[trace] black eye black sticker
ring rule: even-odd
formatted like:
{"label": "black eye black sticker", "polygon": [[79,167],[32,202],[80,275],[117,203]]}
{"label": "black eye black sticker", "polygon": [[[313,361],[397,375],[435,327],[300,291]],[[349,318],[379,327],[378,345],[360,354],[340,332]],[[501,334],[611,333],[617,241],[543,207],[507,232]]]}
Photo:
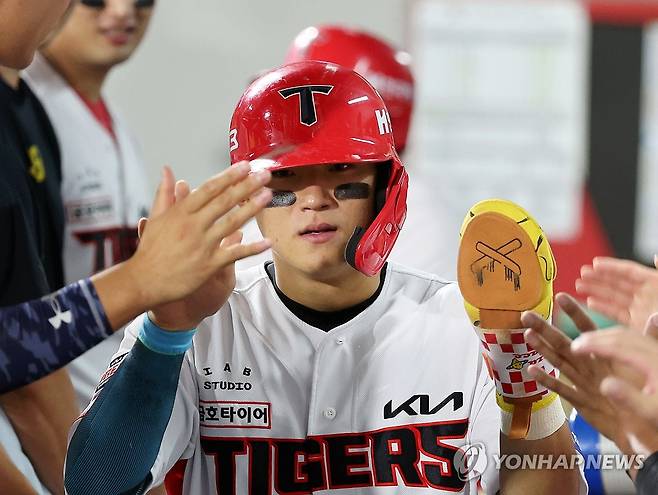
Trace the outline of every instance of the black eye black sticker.
{"label": "black eye black sticker", "polygon": [[[370,195],[370,185],[366,183],[347,183],[337,186],[334,190],[334,195],[337,200],[362,199],[367,199]],[[283,207],[291,206],[296,203],[297,198],[295,193],[291,191],[282,191],[272,190],[273,196],[266,208]]]}
{"label": "black eye black sticker", "polygon": [[265,208],[284,207],[293,205],[296,201],[296,196],[294,192],[290,191],[280,191],[272,190],[272,199]]}
{"label": "black eye black sticker", "polygon": [[337,186],[334,191],[334,195],[337,200],[360,199],[365,199],[370,197],[370,185],[366,183],[362,183],[350,183],[342,184]]}

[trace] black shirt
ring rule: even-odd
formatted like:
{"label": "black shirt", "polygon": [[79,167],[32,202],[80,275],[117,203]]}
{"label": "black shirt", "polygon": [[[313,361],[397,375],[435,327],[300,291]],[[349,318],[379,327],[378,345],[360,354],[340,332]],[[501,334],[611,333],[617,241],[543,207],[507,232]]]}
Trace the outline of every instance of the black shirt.
{"label": "black shirt", "polygon": [[64,216],[60,193],[61,173],[59,150],[53,129],[41,104],[25,83],[21,81],[18,89],[13,89],[0,78],[0,306],[7,306],[39,297],[63,286],[62,247]]}
{"label": "black shirt", "polygon": [[325,331],[331,330],[349,321],[366,309],[375,301],[381,292],[385,280],[386,264],[380,273],[380,283],[375,293],[368,299],[354,306],[338,311],[318,311],[307,307],[291,299],[282,292],[276,283],[274,266],[274,262],[265,262],[265,270],[273,285],[277,294],[286,307],[296,316],[307,324]]}

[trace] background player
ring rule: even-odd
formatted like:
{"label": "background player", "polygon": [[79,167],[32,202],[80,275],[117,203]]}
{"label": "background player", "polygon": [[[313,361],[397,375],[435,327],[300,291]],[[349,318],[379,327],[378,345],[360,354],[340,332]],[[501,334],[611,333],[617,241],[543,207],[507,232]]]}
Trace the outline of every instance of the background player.
{"label": "background player", "polygon": [[[441,441],[484,442],[490,453],[498,452],[500,417],[474,332],[464,312],[457,286],[406,268],[384,264],[405,217],[406,174],[396,154],[385,104],[368,83],[353,71],[323,62],[305,62],[282,67],[257,79],[241,98],[231,123],[231,162],[270,154],[277,160],[255,159],[251,167],[273,166],[272,199],[262,213],[249,202],[265,235],[272,238],[274,262],[236,275],[233,265],[194,296],[154,310],[131,325],[94,402],[78,424],[68,448],[66,486],[71,495],[93,491],[132,493],[159,482],[174,464],[184,471],[182,493],[291,493],[345,489],[345,493],[416,491],[474,490],[476,481],[459,479],[456,469],[439,467],[437,459],[452,463],[456,449]],[[503,473],[504,493],[578,492],[578,476],[574,471],[516,471]],[[563,415],[546,436],[531,442],[502,438],[502,449],[508,452],[573,453],[573,444]],[[499,475],[492,464],[482,478],[487,490],[496,492]],[[224,242],[231,242],[235,236],[226,228]],[[125,450],[126,440],[135,448]]]}
{"label": "background player", "polygon": [[[0,349],[6,353],[3,357],[0,391],[7,392],[37,380],[64,365],[128,322],[145,309],[178,299],[195,290],[212,276],[217,268],[229,258],[253,255],[269,247],[268,243],[237,246],[220,255],[215,255],[216,233],[209,228],[217,212],[217,198],[227,186],[247,181],[248,165],[218,175],[207,180],[182,203],[172,206],[174,199],[174,176],[166,166],[154,203],[162,213],[151,222],[152,227],[130,260],[42,298],[0,309],[0,321],[20,331],[8,332],[5,326],[0,333]],[[0,5],[0,64],[15,69],[25,68],[34,57],[34,52],[60,21],[71,1],[59,0],[45,5],[38,1],[3,0]],[[12,184],[0,175],[0,191],[6,208],[22,208],[21,202],[14,200]],[[6,127],[6,120],[0,120],[0,147],[2,151],[14,149],[16,145]],[[52,333],[53,321],[66,324],[66,331]],[[181,227],[187,232],[182,237]],[[44,347],[48,351],[44,360]]]}
{"label": "background player", "polygon": [[[61,173],[58,145],[52,128],[44,110],[35,96],[20,77],[18,70],[0,66],[0,114],[10,147],[0,147],[2,167],[1,175],[11,186],[11,191],[3,194],[3,203],[0,207],[0,224],[4,232],[0,244],[0,306],[10,305],[43,295],[63,285],[61,250],[63,226],[63,213],[59,192]],[[0,451],[4,447],[7,458],[0,466],[0,492],[18,494],[42,492],[40,478],[52,493],[61,493],[63,489],[63,469],[68,429],[78,413],[70,380],[66,372],[62,370],[18,390],[0,395]]]}
{"label": "background player", "polygon": [[[26,72],[27,81],[43,103],[53,123],[62,151],[62,198],[65,210],[64,263],[66,284],[87,277],[128,259],[135,250],[137,238],[136,224],[140,217],[148,215],[148,191],[144,164],[137,142],[118,113],[103,95],[103,88],[112,69],[129,59],[142,40],[152,15],[154,1],[109,0],[105,2],[90,1],[76,2],[67,21],[41,52]],[[70,364],[69,369],[81,409],[87,405],[106,364],[119,345],[124,332],[120,331]]]}
{"label": "background player", "polygon": [[[218,208],[217,198],[228,185],[249,181],[246,177],[249,167],[238,167],[207,180],[183,202],[167,209],[173,203],[174,179],[170,170],[165,167],[155,203],[162,206],[162,214],[153,219],[149,232],[141,241],[136,253],[130,260],[42,298],[0,309],[0,320],[3,324],[0,334],[0,350],[3,354],[0,391],[4,393],[23,386],[51,373],[91,347],[149,307],[175,300],[196,289],[213,275],[218,267],[231,259],[255,254],[269,247],[268,243],[237,246],[215,255],[216,233],[210,229]],[[0,64],[16,69],[24,68],[32,60],[35,50],[54,29],[70,2],[65,0],[51,2],[4,0],[0,5]],[[15,198],[12,183],[0,174],[0,190],[5,208],[18,210],[19,225],[27,230],[20,208],[25,206]],[[6,127],[6,120],[0,119],[0,147],[2,151],[15,149],[16,145]],[[59,334],[52,332],[53,325],[59,322],[65,327]],[[8,325],[15,331],[7,332]]]}

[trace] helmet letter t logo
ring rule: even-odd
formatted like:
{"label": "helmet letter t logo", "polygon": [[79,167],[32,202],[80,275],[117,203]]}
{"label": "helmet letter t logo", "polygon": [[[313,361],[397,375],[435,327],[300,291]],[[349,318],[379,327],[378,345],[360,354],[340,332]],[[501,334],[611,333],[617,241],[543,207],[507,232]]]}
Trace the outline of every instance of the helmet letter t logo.
{"label": "helmet letter t logo", "polygon": [[306,86],[300,86],[283,89],[278,91],[285,100],[294,95],[299,95],[300,105],[300,122],[304,125],[311,126],[317,122],[317,117],[314,98],[314,94],[320,93],[321,94],[328,95],[334,87],[330,85],[310,85]]}

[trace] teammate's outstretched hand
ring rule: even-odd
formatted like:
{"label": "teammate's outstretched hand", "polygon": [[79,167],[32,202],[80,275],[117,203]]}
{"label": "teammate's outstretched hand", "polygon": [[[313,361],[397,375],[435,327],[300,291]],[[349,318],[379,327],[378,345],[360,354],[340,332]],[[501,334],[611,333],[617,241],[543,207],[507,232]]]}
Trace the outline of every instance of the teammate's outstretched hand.
{"label": "teammate's outstretched hand", "polygon": [[[157,195],[152,217],[140,240],[136,253],[128,262],[134,269],[141,287],[151,307],[185,297],[197,289],[219,270],[232,264],[237,260],[259,253],[269,248],[270,244],[268,240],[246,245],[219,245],[223,240],[237,230],[267,204],[271,197],[271,192],[263,187],[270,180],[270,172],[264,171],[249,176],[249,162],[242,162],[213,177],[176,203],[172,193],[173,185],[173,176],[163,182],[161,187],[166,193]],[[256,194],[254,198],[239,208],[240,203]]]}
{"label": "teammate's outstretched hand", "polygon": [[[560,330],[535,313],[527,312],[522,315],[522,323],[529,328],[525,334],[528,344],[545,356],[572,384],[566,383],[547,374],[539,367],[531,366],[528,371],[540,383],[571,403],[585,419],[603,434],[617,443],[621,450],[628,453],[629,447],[625,440],[617,410],[600,391],[601,382],[613,373],[613,367],[607,359],[589,359],[574,353],[571,348],[572,340]],[[576,300],[567,294],[561,293],[555,297],[555,302],[572,320],[578,329],[585,334],[595,333],[597,327]]]}
{"label": "teammate's outstretched hand", "polygon": [[[224,304],[235,284],[235,261],[261,252],[271,246],[267,240],[247,245],[241,245],[242,234],[238,229],[266,205],[271,197],[271,192],[262,186],[269,180],[270,174],[266,171],[249,176],[238,173],[234,182],[222,193],[225,197],[218,212],[220,216],[211,226],[214,236],[208,250],[202,253],[210,259],[219,258],[209,276],[196,288],[177,300],[152,307],[151,316],[160,327],[175,330],[182,330],[194,327],[204,318],[214,313]],[[176,184],[173,196],[168,196],[167,200],[153,205],[154,220],[148,222],[148,229],[146,219],[141,219],[139,225],[140,245],[153,233],[159,215],[170,209],[183,205],[196,195],[199,190],[191,192],[187,182],[180,181]],[[233,170],[229,169],[225,174]]]}
{"label": "teammate's outstretched hand", "polygon": [[587,296],[587,303],[588,307],[629,328],[639,331],[643,330],[650,315],[658,311],[658,270],[647,267],[637,262],[607,257],[596,257],[591,265],[586,265],[581,268],[581,278],[576,281],[576,289],[579,293]]}
{"label": "teammate's outstretched hand", "polygon": [[[603,379],[600,384],[600,392],[606,399],[618,411],[627,431],[628,440],[634,452],[644,454],[649,454],[658,450],[658,343],[652,338],[622,329],[612,329],[582,335],[572,343],[572,352],[582,360],[603,359],[633,369],[641,377],[640,381],[630,381],[618,375],[611,375]],[[653,317],[648,324],[653,332],[658,331],[658,318]]]}
{"label": "teammate's outstretched hand", "polygon": [[[144,230],[144,221],[141,222],[143,234],[135,255],[127,261],[90,277],[112,328],[118,329],[139,314],[151,308],[188,296],[224,268],[231,266],[237,260],[260,253],[270,247],[269,240],[243,245],[235,242],[235,232],[269,202],[272,193],[263,186],[271,179],[268,170],[249,175],[250,163],[244,162],[235,165],[208,180],[198,189],[176,203],[174,178],[171,170],[165,167],[151,214],[148,229]],[[247,198],[251,200],[239,206]]]}

